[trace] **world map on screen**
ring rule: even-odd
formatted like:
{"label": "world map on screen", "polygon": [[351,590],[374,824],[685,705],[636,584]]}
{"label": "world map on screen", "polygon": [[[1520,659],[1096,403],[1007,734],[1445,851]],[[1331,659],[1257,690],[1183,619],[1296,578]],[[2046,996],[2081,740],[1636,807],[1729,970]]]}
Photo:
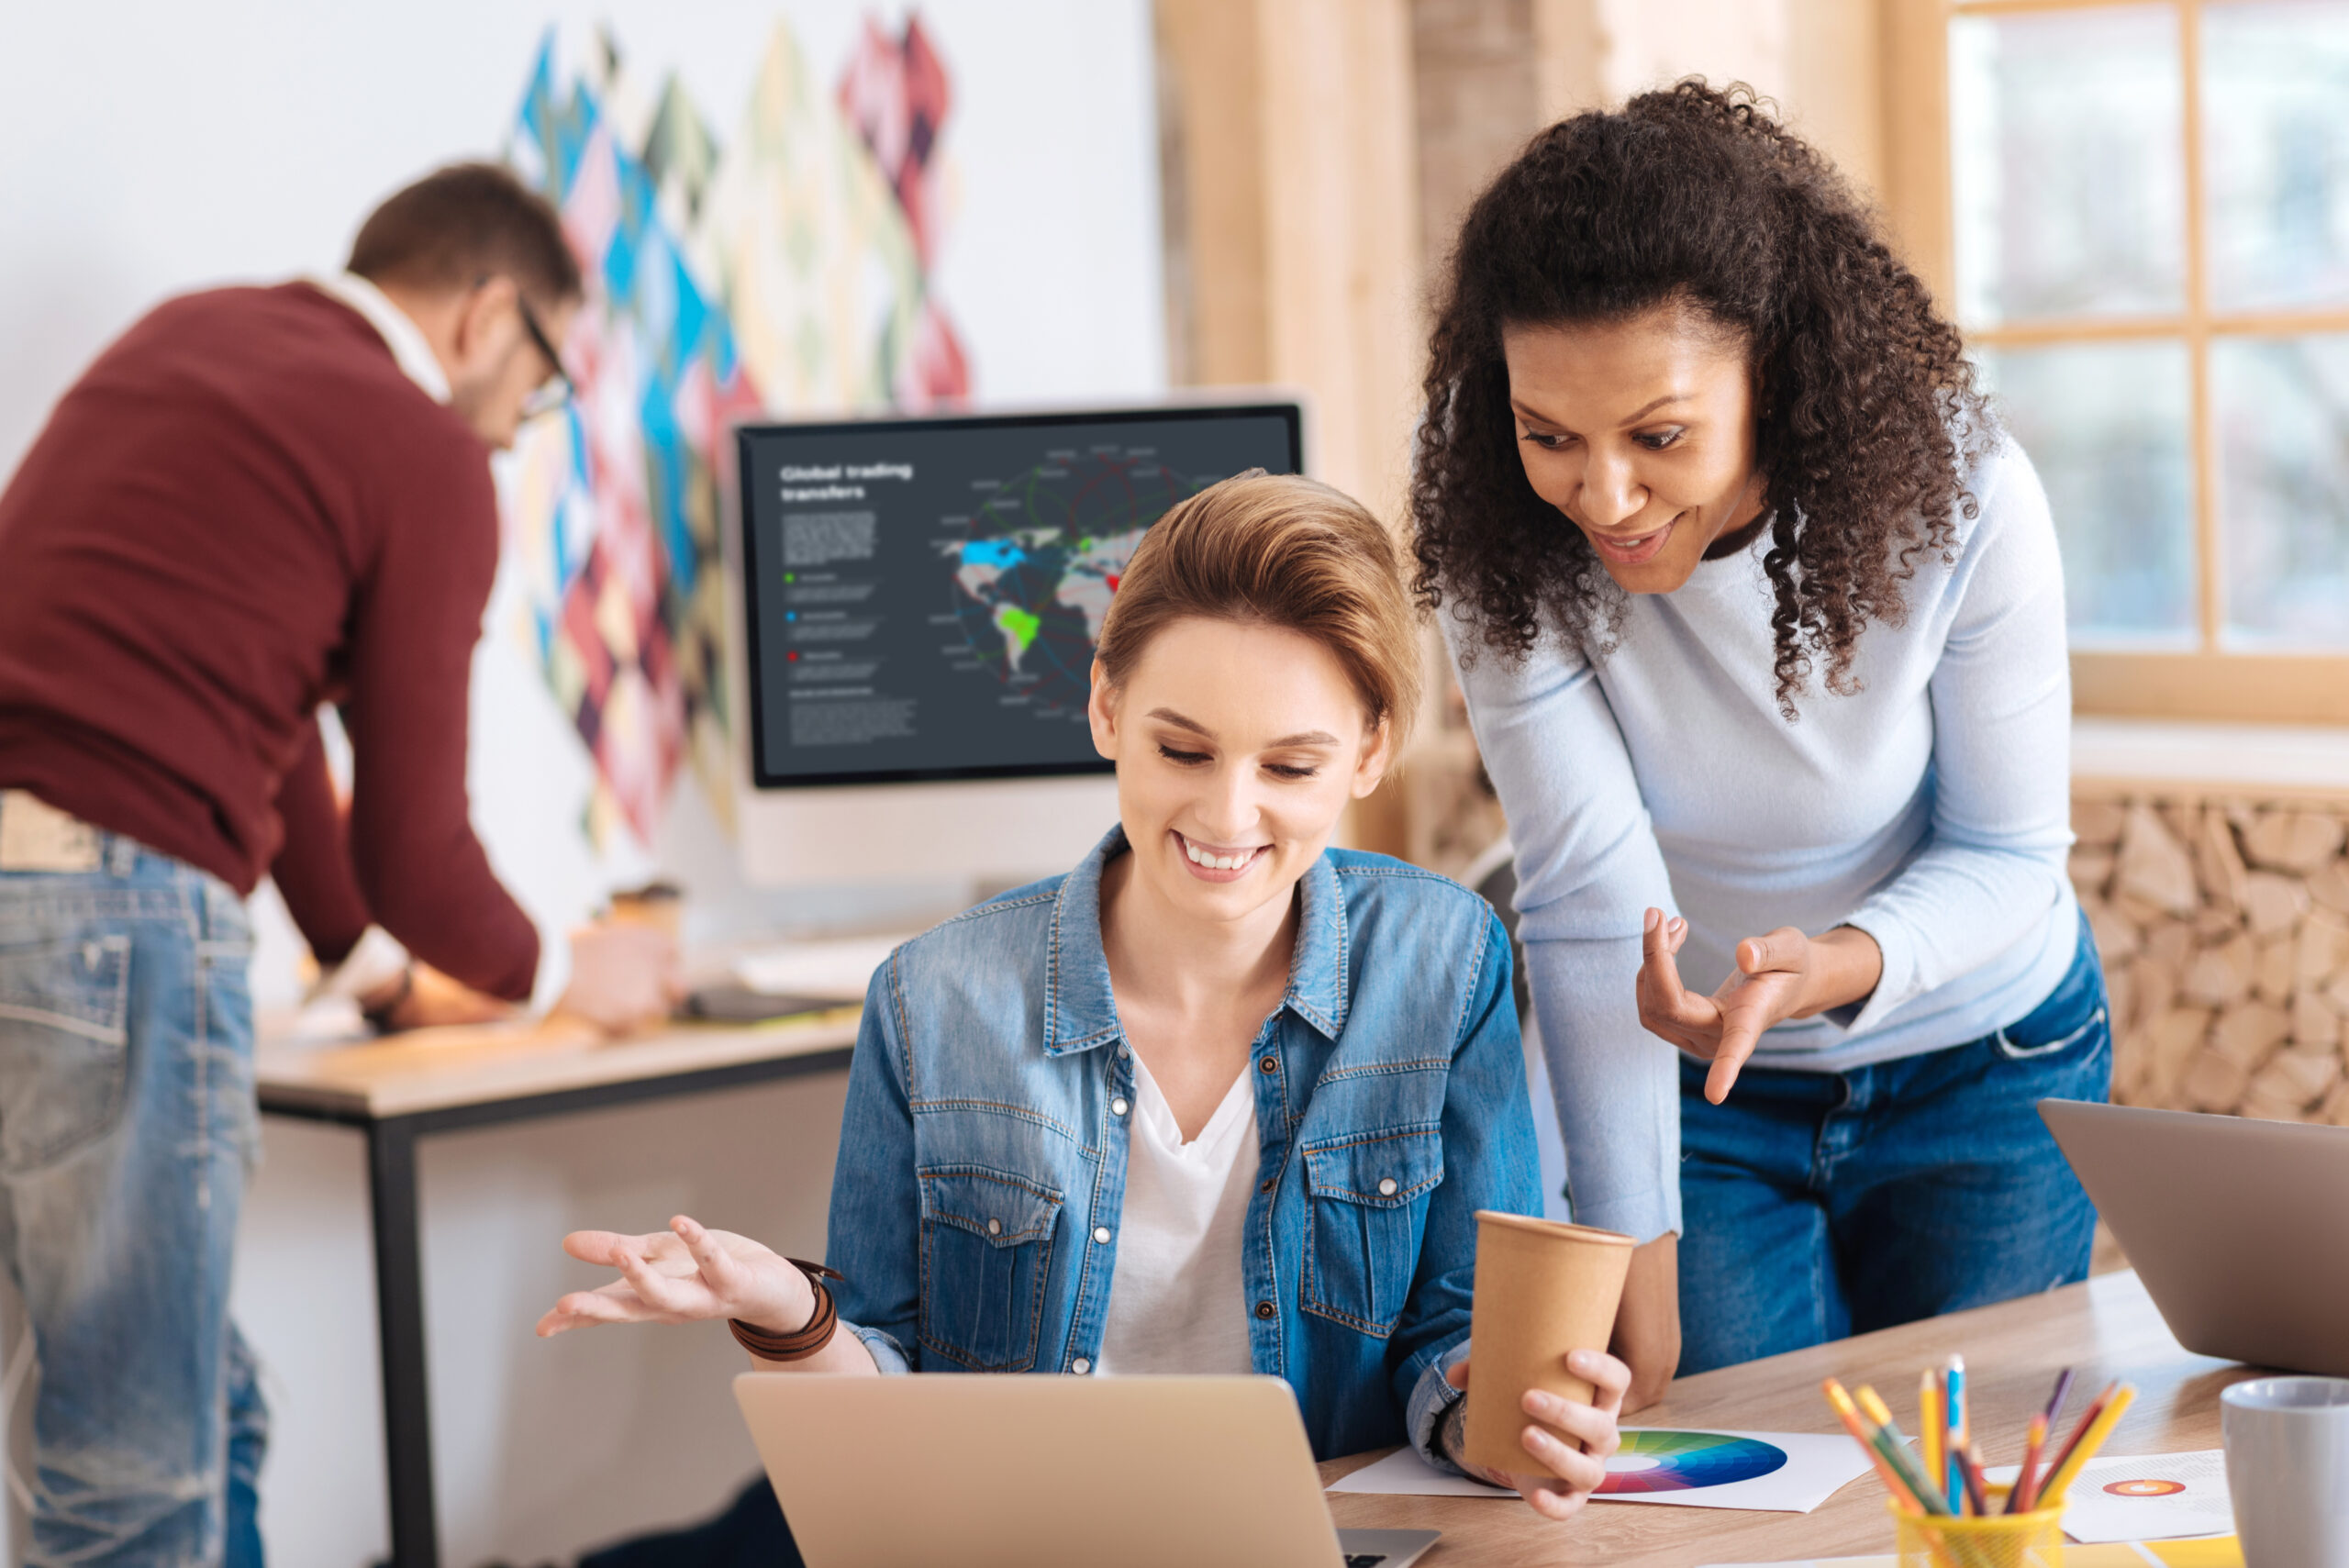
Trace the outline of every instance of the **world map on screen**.
{"label": "world map on screen", "polygon": [[1083,712],[1094,651],[1113,597],[1147,527],[1196,489],[1193,483],[1142,450],[1105,447],[1085,452],[1057,452],[988,493],[967,517],[947,519],[948,534],[936,548],[952,569],[953,613],[971,653],[995,678],[1048,711]]}

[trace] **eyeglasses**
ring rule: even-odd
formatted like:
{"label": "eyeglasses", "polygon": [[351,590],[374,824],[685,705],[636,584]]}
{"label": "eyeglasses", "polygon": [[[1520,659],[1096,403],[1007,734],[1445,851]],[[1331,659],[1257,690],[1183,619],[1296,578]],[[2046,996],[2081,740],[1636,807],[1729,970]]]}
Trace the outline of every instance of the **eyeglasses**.
{"label": "eyeglasses", "polygon": [[550,377],[529,394],[523,404],[520,418],[529,421],[562,410],[575,398],[577,390],[551,339],[527,300],[517,294],[516,302],[520,319],[532,343],[551,369]]}

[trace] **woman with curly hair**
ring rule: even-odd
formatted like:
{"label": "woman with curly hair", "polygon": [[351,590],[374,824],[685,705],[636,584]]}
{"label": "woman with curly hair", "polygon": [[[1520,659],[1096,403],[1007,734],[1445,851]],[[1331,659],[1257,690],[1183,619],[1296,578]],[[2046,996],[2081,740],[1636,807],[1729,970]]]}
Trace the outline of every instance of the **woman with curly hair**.
{"label": "woman with curly hair", "polygon": [[2105,1098],[2110,1075],[2102,977],[2066,877],[2069,695],[2060,562],[2044,495],[2027,458],[1990,417],[1955,332],[1828,163],[1753,99],[1692,81],[1551,127],[1492,183],[1465,217],[1434,333],[1413,499],[1420,596],[1439,612],[1518,854],[1522,932],[1565,1140],[1575,1217],[1642,1240],[1616,1340],[1643,1396],[1669,1377],[2044,1288],[2086,1275],[2094,1211],[2033,1112],[2040,1097]]}

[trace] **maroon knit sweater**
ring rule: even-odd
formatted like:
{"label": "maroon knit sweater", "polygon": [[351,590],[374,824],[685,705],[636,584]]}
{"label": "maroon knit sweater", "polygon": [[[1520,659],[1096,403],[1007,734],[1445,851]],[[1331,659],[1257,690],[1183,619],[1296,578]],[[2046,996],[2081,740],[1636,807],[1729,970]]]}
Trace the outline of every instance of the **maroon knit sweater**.
{"label": "maroon knit sweater", "polygon": [[[306,284],[204,293],[166,302],[110,347],[64,396],[0,499],[0,782],[217,875],[244,894],[271,870],[321,962],[339,962],[373,917],[433,966],[502,998],[527,996],[539,962],[535,929],[495,879],[470,825],[465,778],[469,670],[499,549],[494,492],[484,444],[463,421],[406,378],[376,331],[356,312]],[[347,829],[333,796],[312,715],[327,700],[340,701],[356,762]]]}

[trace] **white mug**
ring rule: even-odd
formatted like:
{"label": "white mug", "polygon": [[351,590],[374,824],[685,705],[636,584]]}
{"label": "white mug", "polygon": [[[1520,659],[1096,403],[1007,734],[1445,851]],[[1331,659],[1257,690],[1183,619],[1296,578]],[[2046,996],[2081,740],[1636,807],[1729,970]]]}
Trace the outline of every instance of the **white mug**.
{"label": "white mug", "polygon": [[2238,1383],[2222,1391],[2222,1433],[2230,1491],[2246,1568],[2349,1568],[2349,1379],[2280,1376]]}

